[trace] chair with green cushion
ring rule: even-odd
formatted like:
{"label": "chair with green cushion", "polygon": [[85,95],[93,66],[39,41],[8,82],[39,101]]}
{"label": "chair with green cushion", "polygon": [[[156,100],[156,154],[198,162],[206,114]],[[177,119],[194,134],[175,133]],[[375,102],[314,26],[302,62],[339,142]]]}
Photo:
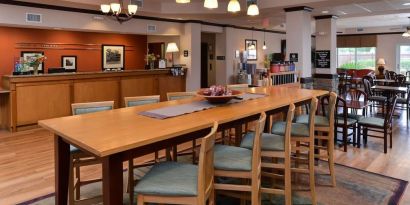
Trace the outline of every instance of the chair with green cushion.
{"label": "chair with green cushion", "polygon": [[[392,127],[393,127],[392,123],[392,119],[397,102],[397,95],[393,96],[388,104],[389,106],[386,115],[384,115],[384,118],[370,117],[366,117],[359,120],[358,125],[358,147],[360,147],[360,139],[363,133],[363,139],[364,145],[367,145],[367,138],[368,136],[378,138],[382,138],[384,141],[384,153],[387,153],[388,134],[390,137],[390,148],[392,148],[392,131],[393,133]],[[368,131],[378,132],[379,133],[383,133],[383,136],[372,135],[368,134]],[[362,131],[363,128],[363,132]]]}
{"label": "chair with green cushion", "polygon": [[130,107],[143,105],[148,104],[156,103],[160,102],[160,95],[153,95],[151,96],[145,96],[129,97],[124,97],[125,107]]}
{"label": "chair with green cushion", "polygon": [[[80,190],[81,186],[99,181],[102,179],[91,180],[85,181],[81,181],[80,172],[80,167],[102,164],[100,160],[82,151],[74,146],[70,145],[70,157],[69,186],[69,205],[74,205],[74,203],[80,201]],[[103,102],[77,103],[71,105],[72,111],[72,115],[80,115],[93,113],[97,112],[106,111],[114,109],[114,101],[105,101]],[[92,203],[95,198],[82,200],[81,201]],[[75,176],[73,175],[75,171]]]}
{"label": "chair with green cushion", "polygon": [[214,167],[213,163],[214,159],[214,147],[215,137],[218,125],[215,123],[210,133],[205,137],[201,139],[201,144],[198,165],[174,162],[163,162],[155,164],[152,168],[139,182],[134,188],[137,195],[137,205],[143,205],[146,203],[167,204],[205,205],[209,199],[209,204],[215,204],[214,199]]}
{"label": "chair with green cushion", "polygon": [[396,108],[397,108],[401,110],[406,110],[407,120],[407,124],[410,120],[410,89],[408,89],[406,95],[403,97],[398,97],[397,100],[397,104],[398,104]]}
{"label": "chair with green cushion", "polygon": [[[336,110],[337,116],[335,120],[335,139],[338,140],[337,135],[337,133],[342,133],[342,139],[344,150],[344,152],[347,152],[348,139],[349,135],[353,137],[353,145],[356,146],[357,133],[356,132],[358,119],[364,118],[354,114],[349,116],[348,109],[346,104],[346,100],[338,96],[337,101],[337,107],[342,109],[337,109]],[[348,132],[350,128],[353,132],[349,133]],[[338,128],[342,128],[342,131],[339,131]],[[340,110],[343,112],[339,113]]]}
{"label": "chair with green cushion", "polygon": [[[307,174],[309,175],[309,180],[311,195],[312,204],[316,205],[315,180],[314,162],[315,156],[314,152],[315,144],[314,145],[315,137],[315,115],[317,108],[318,103],[318,99],[315,97],[311,99],[309,111],[309,117],[307,123],[298,123],[296,122],[291,124],[291,128],[290,136],[292,144],[297,145],[292,147],[292,151],[294,154],[295,163],[295,167],[291,167],[291,171],[296,173]],[[281,121],[272,123],[272,134],[280,135],[284,136],[285,132],[286,122]],[[306,167],[300,166],[301,161],[305,162],[309,165]]]}
{"label": "chair with green cushion", "polygon": [[374,107],[383,109],[382,110],[383,115],[385,112],[385,107],[387,99],[387,97],[379,95],[376,95],[371,88],[372,86],[371,82],[367,79],[366,78],[362,78],[363,82],[364,90],[367,96],[367,99],[372,103],[370,106],[370,113],[372,113]]}
{"label": "chair with green cushion", "polygon": [[[215,145],[214,160],[215,178],[220,177],[226,179],[238,178],[245,179],[239,183],[232,183],[228,180],[215,181],[215,190],[220,191],[223,193],[240,192],[235,195],[243,200],[249,200],[248,194],[250,193],[250,200],[252,205],[261,205],[261,199],[260,187],[261,183],[261,146],[260,142],[266,119],[266,113],[261,113],[260,117],[255,126],[255,135],[253,142],[252,150],[246,148],[224,145]],[[247,181],[251,183],[243,183]]]}
{"label": "chair with green cushion", "polygon": [[[270,177],[274,179],[278,178],[284,178],[283,189],[277,188],[278,186],[273,183],[271,187],[267,188],[261,188],[261,193],[274,194],[280,194],[285,196],[285,204],[288,205],[292,204],[291,198],[291,142],[290,138],[291,126],[294,115],[295,108],[294,104],[290,104],[288,110],[285,131],[285,135],[277,135],[269,133],[262,133],[261,140],[261,157],[266,158],[273,159],[269,161],[263,161],[261,167],[269,170],[273,170],[273,172],[262,171],[262,176]],[[255,132],[249,132],[245,134],[240,146],[244,148],[253,149]],[[281,171],[285,174],[279,174],[275,172],[277,170]]]}
{"label": "chair with green cushion", "polygon": [[170,101],[175,100],[179,100],[183,99],[192,98],[196,96],[197,95],[196,92],[168,92],[167,95],[167,100]]}

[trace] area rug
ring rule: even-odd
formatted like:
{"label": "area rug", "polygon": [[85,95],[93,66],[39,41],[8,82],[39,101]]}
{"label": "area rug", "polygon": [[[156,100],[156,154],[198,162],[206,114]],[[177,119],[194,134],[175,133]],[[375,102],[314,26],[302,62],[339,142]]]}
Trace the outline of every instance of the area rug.
{"label": "area rug", "polygon": [[[341,165],[336,164],[335,168],[337,181],[336,187],[330,187],[330,178],[327,174],[327,163],[321,161],[317,168],[316,183],[316,188],[317,200],[319,205],[394,205],[398,204],[407,186],[408,182],[403,180],[393,178],[361,170]],[[298,185],[293,186],[292,196],[293,204],[298,205],[306,205],[311,204],[310,197],[310,193],[308,190],[308,177],[301,175],[298,178]],[[101,183],[97,183],[85,186],[81,190],[81,196],[87,198],[99,195],[101,194]],[[54,194],[50,194],[45,196],[22,203],[20,205],[54,205]],[[263,195],[263,201],[262,205],[277,205],[284,204],[284,199],[280,196],[273,196]],[[220,196],[216,198],[217,204],[224,205],[237,205],[240,203],[236,199]],[[146,168],[135,170],[135,177],[141,177],[149,170]],[[128,196],[124,193],[124,205],[128,204]],[[126,178],[126,172],[124,172],[124,182]],[[98,205],[103,204],[98,202]]]}

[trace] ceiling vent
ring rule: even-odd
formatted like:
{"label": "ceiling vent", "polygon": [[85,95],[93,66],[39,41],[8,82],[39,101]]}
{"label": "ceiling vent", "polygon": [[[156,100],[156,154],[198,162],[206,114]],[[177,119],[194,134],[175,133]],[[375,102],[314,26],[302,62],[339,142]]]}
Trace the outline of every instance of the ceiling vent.
{"label": "ceiling vent", "polygon": [[358,28],[357,27],[356,32],[363,32],[364,30],[364,28]]}
{"label": "ceiling vent", "polygon": [[147,32],[148,32],[152,33],[157,31],[157,26],[155,25],[147,25]]}
{"label": "ceiling vent", "polygon": [[42,23],[42,14],[30,13],[26,13],[26,22],[33,23]]}
{"label": "ceiling vent", "polygon": [[143,8],[143,2],[145,1],[141,0],[131,0],[131,3],[138,6],[139,8]]}

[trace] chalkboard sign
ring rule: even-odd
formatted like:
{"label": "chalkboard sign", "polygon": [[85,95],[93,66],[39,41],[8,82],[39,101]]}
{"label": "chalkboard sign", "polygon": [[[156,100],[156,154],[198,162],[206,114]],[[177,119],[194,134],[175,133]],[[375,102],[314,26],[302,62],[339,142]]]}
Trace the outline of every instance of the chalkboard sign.
{"label": "chalkboard sign", "polygon": [[294,62],[298,62],[298,53],[290,53],[289,58],[290,61]]}
{"label": "chalkboard sign", "polygon": [[330,50],[317,50],[316,53],[316,68],[330,68]]}

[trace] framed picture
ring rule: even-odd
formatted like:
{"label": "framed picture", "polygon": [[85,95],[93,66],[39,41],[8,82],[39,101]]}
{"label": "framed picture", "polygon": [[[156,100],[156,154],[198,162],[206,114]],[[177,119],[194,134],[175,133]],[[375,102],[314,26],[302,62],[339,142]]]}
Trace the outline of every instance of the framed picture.
{"label": "framed picture", "polygon": [[248,55],[248,59],[249,61],[253,61],[257,60],[257,40],[250,39],[246,39],[245,42],[245,50],[247,51]]}
{"label": "framed picture", "polygon": [[102,70],[105,70],[118,69],[124,70],[125,58],[125,46],[123,45],[102,45]]}
{"label": "framed picture", "polygon": [[158,62],[158,68],[162,69],[166,68],[166,59],[159,59]]}
{"label": "framed picture", "polygon": [[[42,51],[22,51],[21,53],[21,57],[23,57],[25,61],[26,60],[30,57],[32,57],[38,55],[44,55],[44,52]],[[38,72],[40,73],[44,73],[44,61],[43,63],[39,65]],[[28,69],[31,71],[34,69],[31,67]]]}
{"label": "framed picture", "polygon": [[77,70],[77,56],[62,56],[61,59],[61,67],[64,67],[66,71],[76,72]]}

